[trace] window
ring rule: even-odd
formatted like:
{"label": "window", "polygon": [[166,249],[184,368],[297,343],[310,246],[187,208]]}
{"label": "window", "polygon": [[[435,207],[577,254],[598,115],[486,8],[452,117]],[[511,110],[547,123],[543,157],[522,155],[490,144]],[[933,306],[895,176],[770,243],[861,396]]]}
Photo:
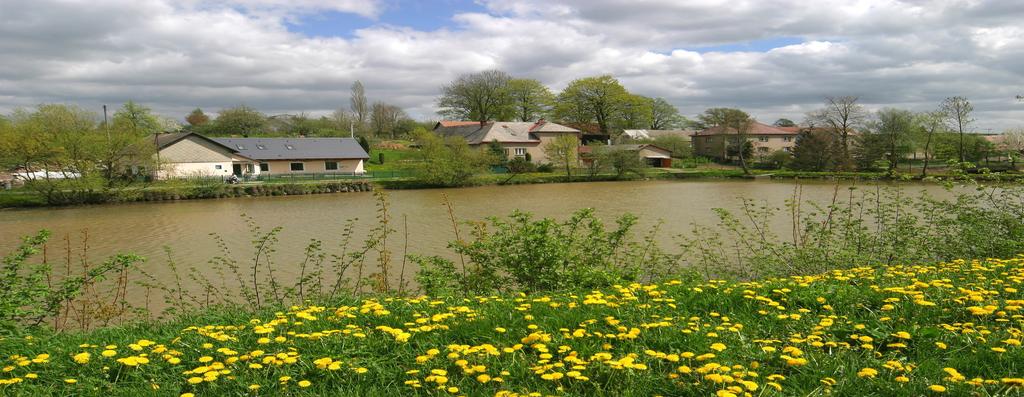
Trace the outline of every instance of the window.
{"label": "window", "polygon": [[789,142],[793,141],[793,137],[790,137],[788,136],[783,138],[784,142]]}
{"label": "window", "polygon": [[289,144],[287,144],[285,145],[287,150],[294,150],[294,146]]}
{"label": "window", "polygon": [[509,156],[510,152],[508,148],[504,148],[506,149],[503,149],[505,157],[507,158]]}
{"label": "window", "polygon": [[250,174],[254,173],[254,165],[250,163],[246,163],[248,164],[245,164],[245,172],[246,174]]}
{"label": "window", "polygon": [[240,145],[236,145],[237,149],[240,150],[245,150],[245,147],[246,146],[238,144]]}
{"label": "window", "polygon": [[526,148],[515,148],[515,155],[518,156],[525,156],[527,152]]}
{"label": "window", "polygon": [[292,162],[294,163],[290,163],[290,170],[293,171],[304,171],[304,163],[298,162]]}
{"label": "window", "polygon": [[221,165],[215,165],[215,169],[218,170],[222,170],[223,168],[223,166]]}
{"label": "window", "polygon": [[259,165],[261,173],[262,172],[269,172],[269,164],[267,163],[260,163]]}
{"label": "window", "polygon": [[761,142],[768,142],[769,138],[765,136],[761,136],[757,139]]}
{"label": "window", "polygon": [[326,161],[325,164],[325,170],[338,170],[338,162],[334,161]]}
{"label": "window", "polygon": [[258,150],[265,150],[266,148],[265,146],[261,144],[257,144],[256,146]]}

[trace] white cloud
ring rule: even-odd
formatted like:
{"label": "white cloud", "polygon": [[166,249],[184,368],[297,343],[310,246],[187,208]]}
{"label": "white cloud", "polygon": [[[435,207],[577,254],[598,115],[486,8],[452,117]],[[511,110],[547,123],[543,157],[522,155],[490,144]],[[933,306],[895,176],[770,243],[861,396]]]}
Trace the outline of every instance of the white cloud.
{"label": "white cloud", "polygon": [[[667,98],[691,116],[710,106],[739,106],[764,119],[783,117],[799,119],[828,95],[859,95],[870,107],[901,106],[917,110],[933,109],[945,96],[964,95],[975,101],[979,129],[1018,126],[1024,118],[1024,105],[1013,101],[1013,95],[1024,94],[1024,34],[1019,25],[1024,8],[1003,1],[909,0],[738,1],[484,0],[487,11],[454,15],[450,28],[428,31],[383,24],[360,30],[345,38],[312,38],[288,30],[288,21],[325,11],[344,12],[377,19],[392,2],[344,0],[322,2],[273,0],[215,2],[204,0],[109,0],[80,3],[47,0],[33,1],[0,0],[0,112],[44,102],[71,102],[94,108],[133,99],[177,118],[198,105],[210,111],[243,103],[268,112],[325,112],[347,104],[348,87],[356,78],[363,81],[372,100],[396,102],[418,117],[432,118],[438,87],[462,73],[498,67],[515,75],[538,78],[558,90],[574,78],[607,73],[616,75],[632,92]],[[797,38],[800,42],[764,51],[692,51],[710,45],[758,43],[779,38]]]}

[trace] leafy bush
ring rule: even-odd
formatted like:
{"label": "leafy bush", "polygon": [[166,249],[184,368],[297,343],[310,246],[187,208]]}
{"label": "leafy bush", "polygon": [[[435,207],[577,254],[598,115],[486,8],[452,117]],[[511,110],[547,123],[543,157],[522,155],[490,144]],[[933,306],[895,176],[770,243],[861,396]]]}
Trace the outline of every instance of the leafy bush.
{"label": "leafy bush", "polygon": [[473,223],[472,242],[454,241],[449,246],[464,263],[461,273],[456,272],[452,261],[438,257],[413,257],[421,269],[417,278],[426,293],[435,294],[460,290],[466,293],[486,293],[494,291],[546,291],[570,288],[594,288],[638,280],[642,275],[659,273],[658,266],[674,264],[675,258],[661,252],[653,243],[653,233],[641,242],[630,239],[630,232],[637,219],[628,213],[618,219],[614,228],[607,229],[590,208],[576,212],[563,223],[549,218],[536,220],[528,213],[515,211],[507,219],[489,218],[487,222]]}

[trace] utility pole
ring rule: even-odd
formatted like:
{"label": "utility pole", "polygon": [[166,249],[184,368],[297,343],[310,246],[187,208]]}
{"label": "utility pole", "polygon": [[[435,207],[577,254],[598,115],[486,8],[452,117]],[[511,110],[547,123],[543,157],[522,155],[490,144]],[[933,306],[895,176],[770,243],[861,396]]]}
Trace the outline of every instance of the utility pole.
{"label": "utility pole", "polygon": [[354,120],[350,120],[350,136],[353,140],[354,138]]}

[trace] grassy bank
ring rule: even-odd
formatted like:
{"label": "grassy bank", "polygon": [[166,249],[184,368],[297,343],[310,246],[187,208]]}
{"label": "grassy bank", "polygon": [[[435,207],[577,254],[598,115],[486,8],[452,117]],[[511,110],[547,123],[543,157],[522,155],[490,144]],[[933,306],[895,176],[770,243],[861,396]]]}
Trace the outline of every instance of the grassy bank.
{"label": "grassy bank", "polygon": [[936,265],[895,265],[836,270],[823,274],[744,282],[680,280],[654,285],[626,285],[610,289],[529,296],[369,298],[246,314],[244,310],[213,310],[169,322],[80,333],[0,338],[0,351],[4,352],[0,391],[3,395],[165,395],[169,396],[274,395],[512,395],[519,394],[599,396],[654,395],[935,395],[1017,395],[1024,384],[1024,349],[1020,330],[1024,317],[1024,256],[1009,260],[957,261]]}
{"label": "grassy bank", "polygon": [[[96,204],[207,199],[236,197],[298,195],[365,191],[371,191],[373,187],[372,183],[365,181],[354,181],[344,180],[326,181],[318,181],[231,185],[223,183],[175,183],[154,186],[90,192],[84,201],[67,204]],[[0,192],[0,208],[33,207],[40,207],[49,205],[41,195],[26,189]]]}

